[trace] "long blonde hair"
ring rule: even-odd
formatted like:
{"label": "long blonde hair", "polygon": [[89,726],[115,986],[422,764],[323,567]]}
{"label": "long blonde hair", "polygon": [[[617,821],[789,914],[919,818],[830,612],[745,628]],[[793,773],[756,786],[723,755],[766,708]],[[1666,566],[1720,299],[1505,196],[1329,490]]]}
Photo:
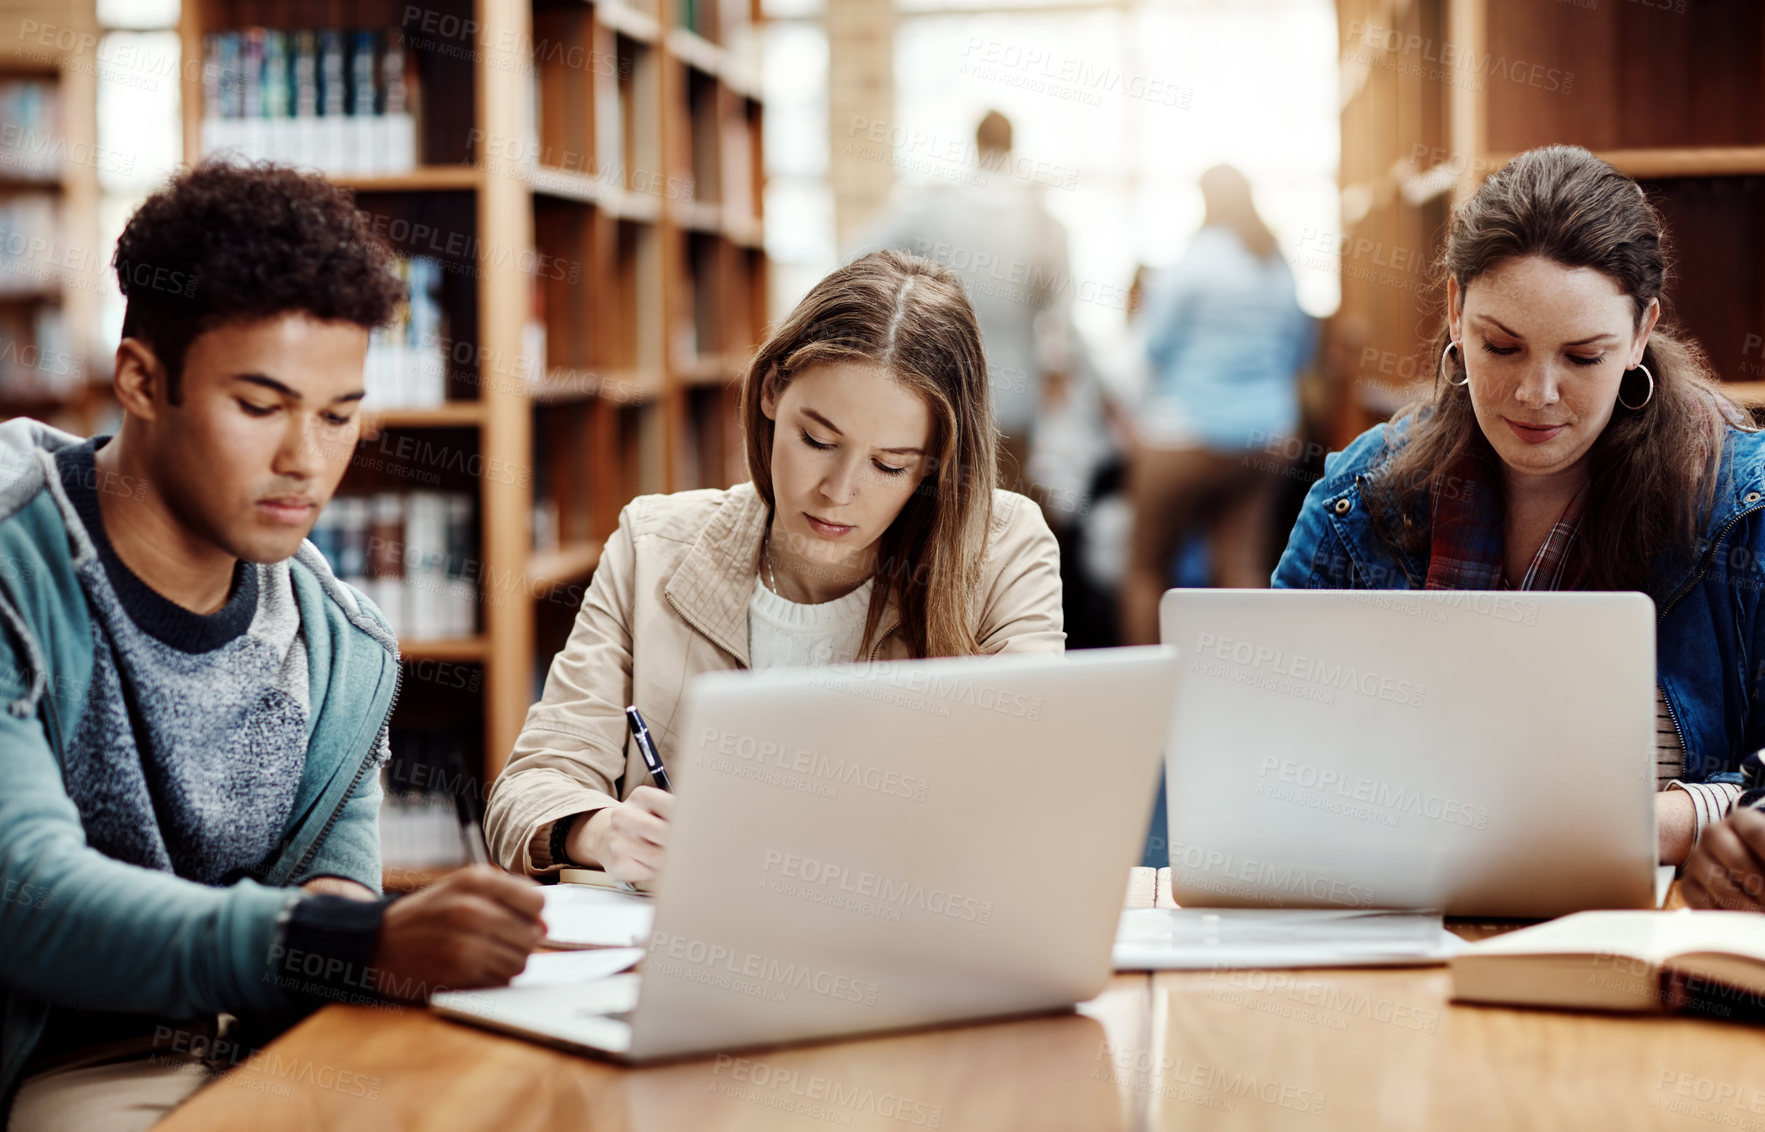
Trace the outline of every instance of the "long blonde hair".
{"label": "long blonde hair", "polygon": [[914,657],[969,655],[979,651],[974,622],[995,482],[996,437],[979,328],[956,275],[932,262],[885,249],[836,269],[813,288],[759,348],[744,377],[741,398],[749,476],[770,511],[777,506],[770,468],[776,426],[762,411],[762,395],[770,379],[775,398],[804,369],[828,362],[861,362],[876,366],[925,399],[934,421],[926,477],[878,542],[876,580],[864,631],[864,647],[871,647],[891,595],[901,611],[900,632]]}

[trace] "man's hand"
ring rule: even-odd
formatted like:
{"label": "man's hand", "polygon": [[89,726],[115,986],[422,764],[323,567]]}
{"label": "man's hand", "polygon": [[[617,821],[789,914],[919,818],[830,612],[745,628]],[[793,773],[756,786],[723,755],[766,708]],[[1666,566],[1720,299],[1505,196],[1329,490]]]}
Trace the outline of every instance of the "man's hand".
{"label": "man's hand", "polygon": [[386,909],[374,962],[382,977],[382,994],[419,1003],[435,990],[503,986],[523,970],[528,956],[544,939],[542,891],[532,881],[507,874],[489,865],[478,865],[453,873],[426,889],[392,902]]}
{"label": "man's hand", "polygon": [[566,851],[573,860],[595,863],[616,879],[631,882],[652,881],[661,869],[668,838],[668,827],[676,800],[673,795],[654,787],[640,786],[627,801],[597,810],[576,820],[566,840]]}
{"label": "man's hand", "polygon": [[1753,809],[1735,810],[1723,821],[1706,829],[1686,861],[1681,880],[1681,892],[1687,904],[1695,908],[1765,911],[1765,812]]}

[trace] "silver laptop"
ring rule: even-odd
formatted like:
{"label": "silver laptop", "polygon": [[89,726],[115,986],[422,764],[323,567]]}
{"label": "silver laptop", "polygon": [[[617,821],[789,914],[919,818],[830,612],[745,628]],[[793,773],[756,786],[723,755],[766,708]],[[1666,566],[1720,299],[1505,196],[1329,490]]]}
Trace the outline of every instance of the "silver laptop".
{"label": "silver laptop", "polygon": [[583,984],[438,994],[432,1003],[441,1014],[580,1051],[637,1061],[1061,1009],[1099,994],[1108,978],[1126,871],[1140,856],[1179,666],[1172,649],[1097,650],[1051,658],[992,657],[706,675],[689,685],[679,728],[660,742],[679,800],[642,974]]}
{"label": "silver laptop", "polygon": [[1168,590],[1161,602],[1161,640],[1180,650],[1182,674],[1166,752],[1172,898],[1184,906],[1351,906],[1440,910],[1453,915],[1547,917],[1584,909],[1654,907],[1657,850],[1654,805],[1655,648],[1653,603],[1641,594],[1606,593]]}

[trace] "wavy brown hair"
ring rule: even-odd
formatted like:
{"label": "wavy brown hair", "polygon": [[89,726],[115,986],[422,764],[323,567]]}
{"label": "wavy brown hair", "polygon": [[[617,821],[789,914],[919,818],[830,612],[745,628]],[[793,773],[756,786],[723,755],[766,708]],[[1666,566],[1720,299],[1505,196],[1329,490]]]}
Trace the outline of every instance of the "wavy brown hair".
{"label": "wavy brown hair", "polygon": [[[1711,501],[1725,423],[1748,428],[1747,418],[1719,389],[1699,348],[1672,329],[1663,310],[1642,357],[1654,377],[1654,393],[1638,411],[1619,405],[1590,450],[1591,480],[1575,549],[1589,590],[1648,590],[1656,569],[1693,556],[1701,512]],[[1555,146],[1523,152],[1490,177],[1454,215],[1439,267],[1443,292],[1447,276],[1457,281],[1461,297],[1475,279],[1507,260],[1535,254],[1569,268],[1594,268],[1612,279],[1633,302],[1634,328],[1639,328],[1652,300],[1662,298],[1669,274],[1667,234],[1659,215],[1638,184],[1583,148]],[[1426,552],[1431,532],[1417,517],[1426,512],[1432,487],[1467,457],[1483,461],[1484,475],[1499,485],[1500,460],[1477,424],[1468,391],[1448,380],[1463,380],[1462,348],[1437,372],[1432,390],[1396,414],[1410,419],[1402,442],[1389,445],[1368,502],[1371,517],[1384,536],[1411,553]],[[1431,348],[1437,359],[1445,352],[1451,333],[1444,316]],[[1630,401],[1643,397],[1634,370],[1622,382]]]}
{"label": "wavy brown hair", "polygon": [[813,366],[837,361],[873,364],[925,400],[934,421],[926,477],[878,542],[876,579],[863,636],[863,647],[870,648],[891,595],[899,606],[902,636],[914,657],[970,655],[978,652],[974,616],[995,485],[996,436],[979,328],[956,275],[934,263],[894,251],[878,251],[835,270],[812,289],[760,347],[744,376],[741,398],[749,475],[770,512],[776,505],[770,466],[776,425],[762,412],[762,394],[769,380],[777,397],[794,377]]}

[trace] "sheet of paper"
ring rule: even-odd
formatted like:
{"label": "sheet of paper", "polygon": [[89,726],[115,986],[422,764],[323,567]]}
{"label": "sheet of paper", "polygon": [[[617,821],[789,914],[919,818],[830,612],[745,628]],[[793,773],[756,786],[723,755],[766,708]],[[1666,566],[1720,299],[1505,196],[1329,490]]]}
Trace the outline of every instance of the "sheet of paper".
{"label": "sheet of paper", "polygon": [[644,957],[645,951],[641,948],[595,948],[584,950],[536,953],[529,956],[525,969],[511,981],[510,985],[516,987],[572,985],[594,981],[628,970]]}
{"label": "sheet of paper", "polygon": [[581,885],[556,885],[545,888],[543,917],[547,928],[546,940],[549,946],[569,948],[602,947],[642,947],[647,943],[653,919],[653,900],[647,897]]}
{"label": "sheet of paper", "polygon": [[1113,953],[1116,970],[1213,969],[1219,967],[1293,968],[1309,967],[1422,965],[1443,963],[1465,945],[1445,929],[1441,916],[1423,913],[1346,909],[1189,909],[1128,910],[1122,914]]}

